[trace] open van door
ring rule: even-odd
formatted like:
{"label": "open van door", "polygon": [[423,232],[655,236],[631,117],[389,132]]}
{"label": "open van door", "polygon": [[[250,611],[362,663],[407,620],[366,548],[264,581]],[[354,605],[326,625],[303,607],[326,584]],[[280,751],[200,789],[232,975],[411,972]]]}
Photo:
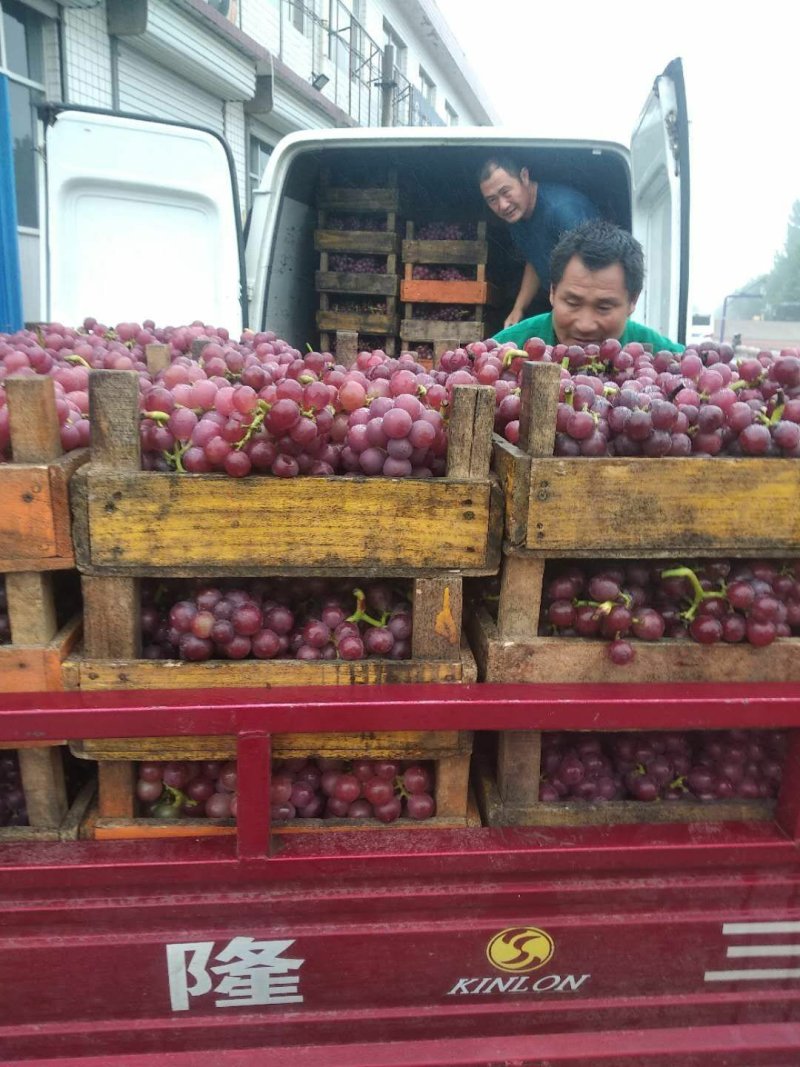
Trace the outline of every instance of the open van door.
{"label": "open van door", "polygon": [[181,324],[199,320],[228,328],[236,337],[248,320],[244,295],[244,262],[238,198],[232,158],[227,144],[214,131],[146,118],[50,104],[41,110],[45,128],[46,201],[46,239],[43,272],[44,305],[48,320],[75,324],[90,315],[108,324],[152,318],[159,326]]}
{"label": "open van door", "polygon": [[688,120],[682,62],[679,58],[670,62],[662,74],[657,77],[640,116],[631,140],[633,233],[644,246],[646,261],[645,284],[635,315],[637,320],[682,343],[686,340],[689,274],[689,149]]}

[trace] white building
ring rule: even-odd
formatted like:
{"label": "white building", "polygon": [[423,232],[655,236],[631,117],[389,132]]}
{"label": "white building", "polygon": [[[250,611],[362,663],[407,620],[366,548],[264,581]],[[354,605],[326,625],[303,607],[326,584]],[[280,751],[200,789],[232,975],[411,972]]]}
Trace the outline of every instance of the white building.
{"label": "white building", "polygon": [[0,73],[8,78],[17,202],[17,215],[25,320],[39,319],[39,261],[43,193],[37,147],[41,140],[37,104],[50,101],[138,113],[206,126],[223,135],[231,147],[244,211],[275,143],[282,135],[297,129],[357,125],[490,125],[495,120],[461,51],[432,0],[59,0],[0,0]]}

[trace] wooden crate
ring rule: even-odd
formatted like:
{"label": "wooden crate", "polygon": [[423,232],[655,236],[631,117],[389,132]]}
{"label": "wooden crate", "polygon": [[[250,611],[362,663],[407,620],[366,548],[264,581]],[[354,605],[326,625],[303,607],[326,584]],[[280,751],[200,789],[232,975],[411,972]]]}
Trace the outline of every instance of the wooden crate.
{"label": "wooden crate", "polygon": [[[177,822],[136,816],[135,792],[136,762],[143,760],[236,759],[235,737],[158,738],[73,741],[70,749],[80,758],[98,760],[99,795],[96,815],[92,815],[90,833],[97,838],[203,836],[236,833],[234,820],[188,819]],[[434,818],[418,822],[405,818],[387,826],[402,829],[462,827],[479,824],[469,797],[469,768],[472,749],[472,732],[457,731],[408,731],[371,733],[277,734],[272,739],[274,758],[283,759],[304,756],[351,759],[362,758],[412,760],[433,760],[436,765],[435,797],[438,811]],[[385,825],[372,820],[330,819],[305,819],[272,828],[279,834],[335,829],[383,829]]]}
{"label": "wooden crate", "polygon": [[495,435],[494,466],[505,492],[505,534],[509,545],[543,557],[633,558],[712,555],[790,557],[800,551],[800,465],[794,459],[721,458],[578,458],[553,457],[560,368],[556,365],[531,362],[524,364],[519,448]]}
{"label": "wooden crate", "polygon": [[344,214],[368,214],[397,213],[402,210],[402,200],[397,170],[393,168],[389,169],[385,184],[366,187],[344,187],[333,184],[329,168],[322,168],[317,191],[317,205],[320,210]]}
{"label": "wooden crate", "polygon": [[[316,322],[321,335],[342,330],[355,332],[366,335],[396,335],[398,320],[396,308],[396,297],[385,297],[386,311],[357,313],[359,312],[328,310],[321,307],[316,313]],[[329,345],[327,341],[321,343],[323,348],[328,349]]]}
{"label": "wooden crate", "polygon": [[407,318],[400,320],[400,330],[401,346],[405,349],[417,343],[425,343],[433,345],[437,360],[443,352],[474,341],[481,340],[486,336],[486,325],[482,319],[475,319],[459,321],[443,321]]}
{"label": "wooden crate", "polygon": [[583,826],[646,823],[703,823],[729,821],[770,820],[774,817],[775,800],[741,800],[657,802],[626,800],[593,803],[574,800],[559,802],[543,802],[538,799],[541,743],[538,731],[515,731],[500,735],[500,749],[496,772],[485,758],[475,760],[474,787],[482,819],[487,826]]}
{"label": "wooden crate", "polygon": [[0,742],[0,750],[16,749],[30,826],[0,826],[0,844],[24,841],[52,841],[77,839],[80,826],[94,795],[95,782],[88,782],[79,792],[72,805],[68,803],[64,772],[63,755],[66,742],[14,743]]}
{"label": "wooden crate", "polygon": [[[199,577],[325,574],[376,576],[431,576],[456,569],[462,574],[494,574],[498,568],[502,501],[488,469],[495,396],[491,387],[456,387],[449,428],[448,473],[444,478],[422,480],[332,476],[285,480],[261,475],[235,480],[222,474],[194,475],[141,471],[137,375],[131,371],[97,371],[90,378],[93,413],[92,459],[73,479],[74,537],[79,571],[92,576],[192,576]],[[297,565],[297,545],[303,545],[302,566]],[[314,536],[309,538],[309,521],[314,523]]]}
{"label": "wooden crate", "polygon": [[[786,637],[763,649],[745,645],[702,646],[690,640],[635,641],[635,660],[623,668],[612,664],[606,656],[607,642],[584,639],[539,636],[539,621],[546,561],[552,559],[682,558],[711,555],[788,557],[800,551],[800,467],[793,460],[701,459],[552,458],[560,367],[528,362],[523,371],[520,449],[495,436],[494,467],[504,488],[506,541],[503,552],[500,594],[496,622],[481,603],[468,611],[467,623],[482,680],[497,682],[628,682],[800,680],[800,640]],[[714,492],[706,491],[711,478]]]}
{"label": "wooden crate", "polygon": [[[478,223],[478,240],[419,240],[414,238],[415,226],[410,220],[406,225],[406,238],[402,245],[402,257],[404,268],[404,277],[400,289],[401,300],[407,303],[405,319],[412,319],[411,303],[440,303],[484,305],[497,303],[498,294],[496,288],[486,280],[486,266],[488,255],[488,243],[486,239],[486,222]],[[413,279],[414,266],[428,264],[475,267],[476,280],[453,281]]]}
{"label": "wooden crate", "polygon": [[8,404],[13,462],[0,464],[0,573],[9,573],[63,569],[74,566],[70,526],[68,486],[71,475],[88,457],[88,450],[82,449],[64,454],[61,449],[53,379],[46,377],[24,377],[12,375],[4,381]]}

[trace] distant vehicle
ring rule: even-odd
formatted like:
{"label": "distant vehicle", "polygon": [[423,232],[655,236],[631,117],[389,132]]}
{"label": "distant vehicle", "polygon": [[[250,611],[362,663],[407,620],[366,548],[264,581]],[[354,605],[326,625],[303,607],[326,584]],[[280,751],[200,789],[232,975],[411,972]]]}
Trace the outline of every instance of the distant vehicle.
{"label": "distant vehicle", "polygon": [[687,345],[698,343],[705,340],[713,340],[715,335],[714,331],[713,314],[709,313],[704,313],[696,312],[692,314],[689,328],[687,332]]}

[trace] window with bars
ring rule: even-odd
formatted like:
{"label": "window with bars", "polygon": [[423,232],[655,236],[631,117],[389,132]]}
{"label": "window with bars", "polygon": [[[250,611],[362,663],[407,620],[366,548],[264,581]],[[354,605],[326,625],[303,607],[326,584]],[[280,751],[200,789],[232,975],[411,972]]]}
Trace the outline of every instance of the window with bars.
{"label": "window with bars", "polygon": [[20,228],[38,229],[39,221],[36,151],[38,139],[36,105],[45,98],[43,44],[43,17],[15,0],[0,0],[0,71],[8,77],[18,223]]}

